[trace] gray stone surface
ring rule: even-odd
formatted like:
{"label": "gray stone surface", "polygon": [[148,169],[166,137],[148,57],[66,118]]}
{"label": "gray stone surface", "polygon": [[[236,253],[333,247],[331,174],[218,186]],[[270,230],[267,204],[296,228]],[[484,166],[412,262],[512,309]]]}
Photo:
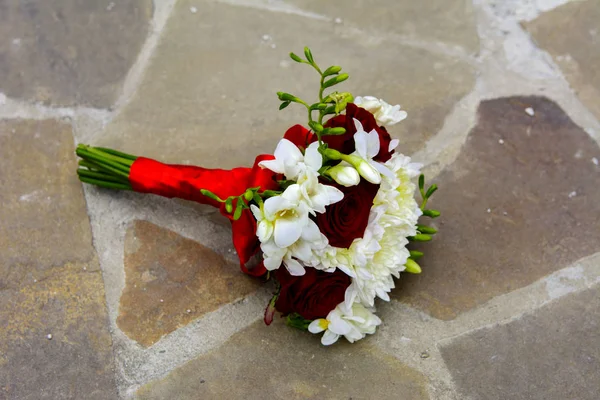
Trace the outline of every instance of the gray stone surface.
{"label": "gray stone surface", "polygon": [[581,100],[595,113],[596,117],[600,119],[600,23],[600,8],[597,0],[587,0],[570,2],[543,14],[535,20],[524,24],[524,26],[530,33],[539,46],[550,53],[561,68],[569,82]]}
{"label": "gray stone surface", "polygon": [[427,381],[421,374],[406,366],[396,359],[380,352],[365,341],[358,344],[340,343],[333,347],[326,348],[321,345],[317,336],[285,326],[280,319],[267,327],[261,320],[235,335],[221,347],[186,364],[162,379],[141,387],[136,398],[152,400],[177,398],[182,400],[203,398],[260,399],[267,397],[271,399],[398,399],[400,395],[403,400],[429,399],[425,386]]}
{"label": "gray stone surface", "polygon": [[455,339],[442,347],[442,354],[464,398],[468,396],[473,399],[556,400],[570,399],[585,400],[596,400],[600,391],[600,304],[600,292],[598,287],[561,299],[507,324],[482,329]]}
{"label": "gray stone surface", "polygon": [[[310,46],[317,61],[326,66],[334,63],[345,68],[352,78],[339,87],[359,95],[371,94],[402,105],[408,111],[410,118],[392,129],[390,133],[403,139],[403,151],[409,152],[422,146],[425,139],[435,134],[456,102],[473,88],[474,80],[472,68],[461,60],[433,54],[425,50],[402,45],[392,40],[371,41],[358,37],[348,37],[334,25],[324,21],[308,19],[294,15],[270,13],[255,9],[208,2],[181,1],[177,4],[154,56],[134,97],[109,127],[97,143],[173,163],[187,162],[210,167],[230,167],[251,164],[257,154],[273,151],[278,140],[289,126],[307,121],[305,109],[297,105],[278,112],[277,91],[287,91],[309,100],[316,99],[318,92],[318,75],[306,65],[298,65],[288,58],[289,51],[301,52],[304,46]],[[189,12],[192,5],[197,7],[197,13]],[[198,40],[210,36],[212,40]]]}
{"label": "gray stone surface", "polygon": [[3,189],[0,194],[0,319],[0,399],[111,399],[117,397],[112,360],[112,342],[108,330],[108,320],[105,305],[103,281],[91,240],[91,233],[80,183],[74,173],[76,165],[70,125],[50,120],[40,121],[0,121],[0,173]]}
{"label": "gray stone surface", "polygon": [[[441,232],[434,240],[419,247],[424,253],[422,275],[401,277],[399,288],[395,293],[398,298],[441,319],[450,319],[499,295],[530,284],[548,274],[600,250],[600,176],[597,165],[590,161],[600,153],[599,146],[552,101],[537,97],[511,97],[481,102],[477,126],[471,131],[456,161],[434,179],[441,188],[430,204],[442,212],[442,216],[435,221]],[[525,112],[527,108],[533,109],[533,117]]]}
{"label": "gray stone surface", "polygon": [[479,40],[476,29],[475,18],[472,1],[466,0],[399,1],[395,0],[353,0],[345,1],[342,5],[336,2],[315,0],[287,0],[287,2],[298,6],[302,9],[317,13],[329,17],[336,24],[348,25],[375,35],[379,33],[402,35],[418,42],[425,40],[444,43],[448,45],[464,48],[467,52],[476,53],[479,49]]}
{"label": "gray stone surface", "polygon": [[125,243],[125,256],[124,265],[126,277],[126,286],[120,299],[118,325],[127,335],[144,346],[150,346],[163,336],[221,306],[240,299],[256,290],[260,282],[245,275],[240,271],[238,263],[226,262],[224,258],[205,246],[145,221],[134,221],[127,231]]}
{"label": "gray stone surface", "polygon": [[122,2],[70,0],[31,1],[11,0],[1,0],[0,5],[0,91],[10,97],[56,105],[79,105],[109,108],[119,95],[124,78],[136,58],[146,36],[149,20],[152,15],[152,2],[148,0],[133,0]]}

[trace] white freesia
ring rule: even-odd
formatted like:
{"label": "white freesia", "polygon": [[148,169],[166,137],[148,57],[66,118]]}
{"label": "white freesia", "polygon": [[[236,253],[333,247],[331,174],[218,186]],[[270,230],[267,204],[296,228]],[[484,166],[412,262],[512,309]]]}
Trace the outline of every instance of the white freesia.
{"label": "white freesia", "polygon": [[306,150],[304,155],[295,144],[286,139],[281,139],[274,152],[275,159],[262,161],[259,164],[260,167],[269,169],[274,172],[284,174],[288,180],[296,180],[301,174],[306,173],[307,170],[316,172],[321,168],[322,162],[322,157],[318,150],[318,143],[311,144]]}
{"label": "white freesia", "polygon": [[343,186],[348,187],[354,186],[360,184],[360,176],[356,169],[353,166],[340,164],[331,168],[326,172],[334,181]]}
{"label": "white freesia", "polygon": [[305,274],[305,266],[313,266],[319,263],[318,253],[324,249],[327,245],[327,239],[319,230],[316,224],[311,219],[302,232],[300,239],[287,248],[281,248],[276,245],[272,239],[261,244],[265,268],[270,271],[278,269],[283,264],[292,276],[300,276]]}
{"label": "white freesia", "polygon": [[354,137],[356,151],[349,156],[344,157],[344,160],[351,164],[357,169],[358,173],[370,183],[377,184],[381,183],[381,174],[393,178],[393,173],[382,164],[372,159],[379,153],[380,147],[380,142],[378,133],[374,130],[370,132],[365,131],[360,121],[354,119],[356,130]]}
{"label": "white freesia", "polygon": [[291,185],[279,196],[275,196],[268,198],[260,208],[254,205],[250,207],[258,222],[257,233],[258,238],[262,243],[266,242],[273,237],[275,244],[281,248],[285,248],[291,245],[299,239],[303,230],[309,224],[309,210],[305,203],[301,201],[300,187],[297,185]]}
{"label": "white freesia", "polygon": [[391,126],[400,122],[407,117],[406,111],[400,109],[400,105],[393,106],[382,100],[372,96],[358,96],[354,99],[354,103],[358,106],[365,109],[373,114],[378,124],[385,126]]}
{"label": "white freesia", "polygon": [[373,334],[377,326],[381,324],[381,320],[372,312],[359,303],[355,303],[350,307],[346,307],[344,303],[340,303],[336,308],[329,313],[325,319],[319,319],[315,320],[309,325],[308,330],[313,334],[324,332],[320,342],[324,345],[330,345],[336,342],[340,336],[344,336],[350,343],[352,343],[363,338],[368,334]]}
{"label": "white freesia", "polygon": [[314,212],[325,213],[325,207],[339,201],[343,198],[343,193],[338,189],[329,185],[320,184],[318,170],[322,164],[322,157],[318,150],[318,143],[315,142],[309,146],[306,151],[305,158],[311,158],[311,167],[303,168],[297,178],[297,184],[300,188],[302,199],[306,203],[314,216]]}
{"label": "white freesia", "polygon": [[282,139],[279,143],[274,153],[275,159],[263,161],[258,164],[262,167],[269,169],[274,172],[284,174],[288,180],[296,180],[296,184],[290,186],[286,190],[290,189],[293,186],[297,186],[302,200],[305,202],[312,214],[316,212],[321,213],[325,213],[325,207],[343,199],[343,193],[338,189],[328,185],[324,185],[319,182],[319,170],[322,165],[322,156],[318,150],[319,143],[315,142],[308,146],[304,154],[290,141],[286,139]]}

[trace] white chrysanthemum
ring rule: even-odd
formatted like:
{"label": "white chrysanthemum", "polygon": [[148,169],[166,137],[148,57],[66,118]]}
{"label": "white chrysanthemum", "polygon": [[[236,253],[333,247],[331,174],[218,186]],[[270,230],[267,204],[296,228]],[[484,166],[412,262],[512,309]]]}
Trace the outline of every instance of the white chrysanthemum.
{"label": "white chrysanthemum", "polygon": [[365,109],[373,114],[378,124],[385,126],[391,126],[403,120],[407,117],[406,111],[402,110],[400,105],[393,106],[382,100],[372,96],[357,96],[354,100],[354,104]]}
{"label": "white chrysanthemum", "polygon": [[345,303],[347,308],[357,301],[372,308],[376,297],[389,302],[389,293],[395,286],[393,277],[398,277],[400,272],[404,270],[410,252],[405,248],[408,243],[407,237],[416,234],[416,223],[422,212],[414,198],[415,185],[411,179],[419,174],[420,165],[409,162],[410,158],[396,153],[385,165],[395,174],[391,177],[384,175],[369,216],[369,221],[362,238],[355,239],[349,248],[342,251],[327,251],[322,260],[326,260],[328,266],[335,266],[338,253],[344,254],[340,268],[352,278],[352,283],[346,292]]}
{"label": "white chrysanthemum", "polygon": [[321,341],[323,345],[330,345],[336,342],[340,336],[344,336],[350,343],[362,339],[368,334],[373,334],[377,326],[381,324],[381,320],[370,310],[359,303],[355,303],[350,307],[346,307],[344,303],[340,303],[336,308],[329,313],[325,319],[319,319],[315,320],[309,325],[308,330],[312,333],[317,333],[324,332]]}

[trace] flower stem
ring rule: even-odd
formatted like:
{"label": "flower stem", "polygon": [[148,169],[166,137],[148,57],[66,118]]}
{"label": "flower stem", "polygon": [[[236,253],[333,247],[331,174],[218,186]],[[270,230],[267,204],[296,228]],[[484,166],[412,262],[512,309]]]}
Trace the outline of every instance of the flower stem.
{"label": "flower stem", "polygon": [[76,154],[83,159],[78,162],[80,167],[77,172],[80,180],[83,182],[96,185],[101,187],[124,190],[133,190],[129,180],[130,168],[138,157],[111,149],[79,145],[76,150]]}

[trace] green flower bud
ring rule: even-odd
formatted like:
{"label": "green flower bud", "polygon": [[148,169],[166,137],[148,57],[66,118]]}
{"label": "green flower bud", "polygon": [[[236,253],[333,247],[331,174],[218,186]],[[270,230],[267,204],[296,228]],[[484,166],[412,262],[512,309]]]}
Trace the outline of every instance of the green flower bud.
{"label": "green flower bud", "polygon": [[422,257],[424,254],[424,253],[419,251],[411,250],[410,253],[410,258],[414,260],[415,260]]}
{"label": "green flower bud", "polygon": [[323,76],[328,76],[336,74],[340,72],[342,68],[339,66],[332,66],[328,68],[323,72]]}
{"label": "green flower bud", "polygon": [[440,216],[441,214],[439,211],[435,210],[429,210],[425,209],[427,210],[423,210],[423,215],[432,218],[436,218]]}
{"label": "green flower bud", "polygon": [[429,235],[435,234],[438,232],[435,228],[423,225],[417,225],[417,230],[422,233],[427,234],[431,234]]}
{"label": "green flower bud", "polygon": [[430,235],[424,234],[418,234],[416,235],[408,238],[409,241],[424,242],[432,240],[432,238]]}
{"label": "green flower bud", "polygon": [[328,149],[320,150],[322,154],[326,157],[331,160],[338,160],[342,159],[343,154],[334,149],[326,148]]}
{"label": "green flower bud", "polygon": [[409,258],[406,263],[405,266],[405,272],[411,273],[414,274],[419,274],[422,272],[421,268],[418,263],[417,263],[413,260]]}
{"label": "green flower bud", "polygon": [[233,210],[232,198],[230,197],[226,199],[225,204],[225,208],[228,213],[231,213]]}
{"label": "green flower bud", "polygon": [[296,53],[291,52],[289,55],[291,59],[295,61],[295,62],[302,63],[303,61],[300,57],[295,54]]}

